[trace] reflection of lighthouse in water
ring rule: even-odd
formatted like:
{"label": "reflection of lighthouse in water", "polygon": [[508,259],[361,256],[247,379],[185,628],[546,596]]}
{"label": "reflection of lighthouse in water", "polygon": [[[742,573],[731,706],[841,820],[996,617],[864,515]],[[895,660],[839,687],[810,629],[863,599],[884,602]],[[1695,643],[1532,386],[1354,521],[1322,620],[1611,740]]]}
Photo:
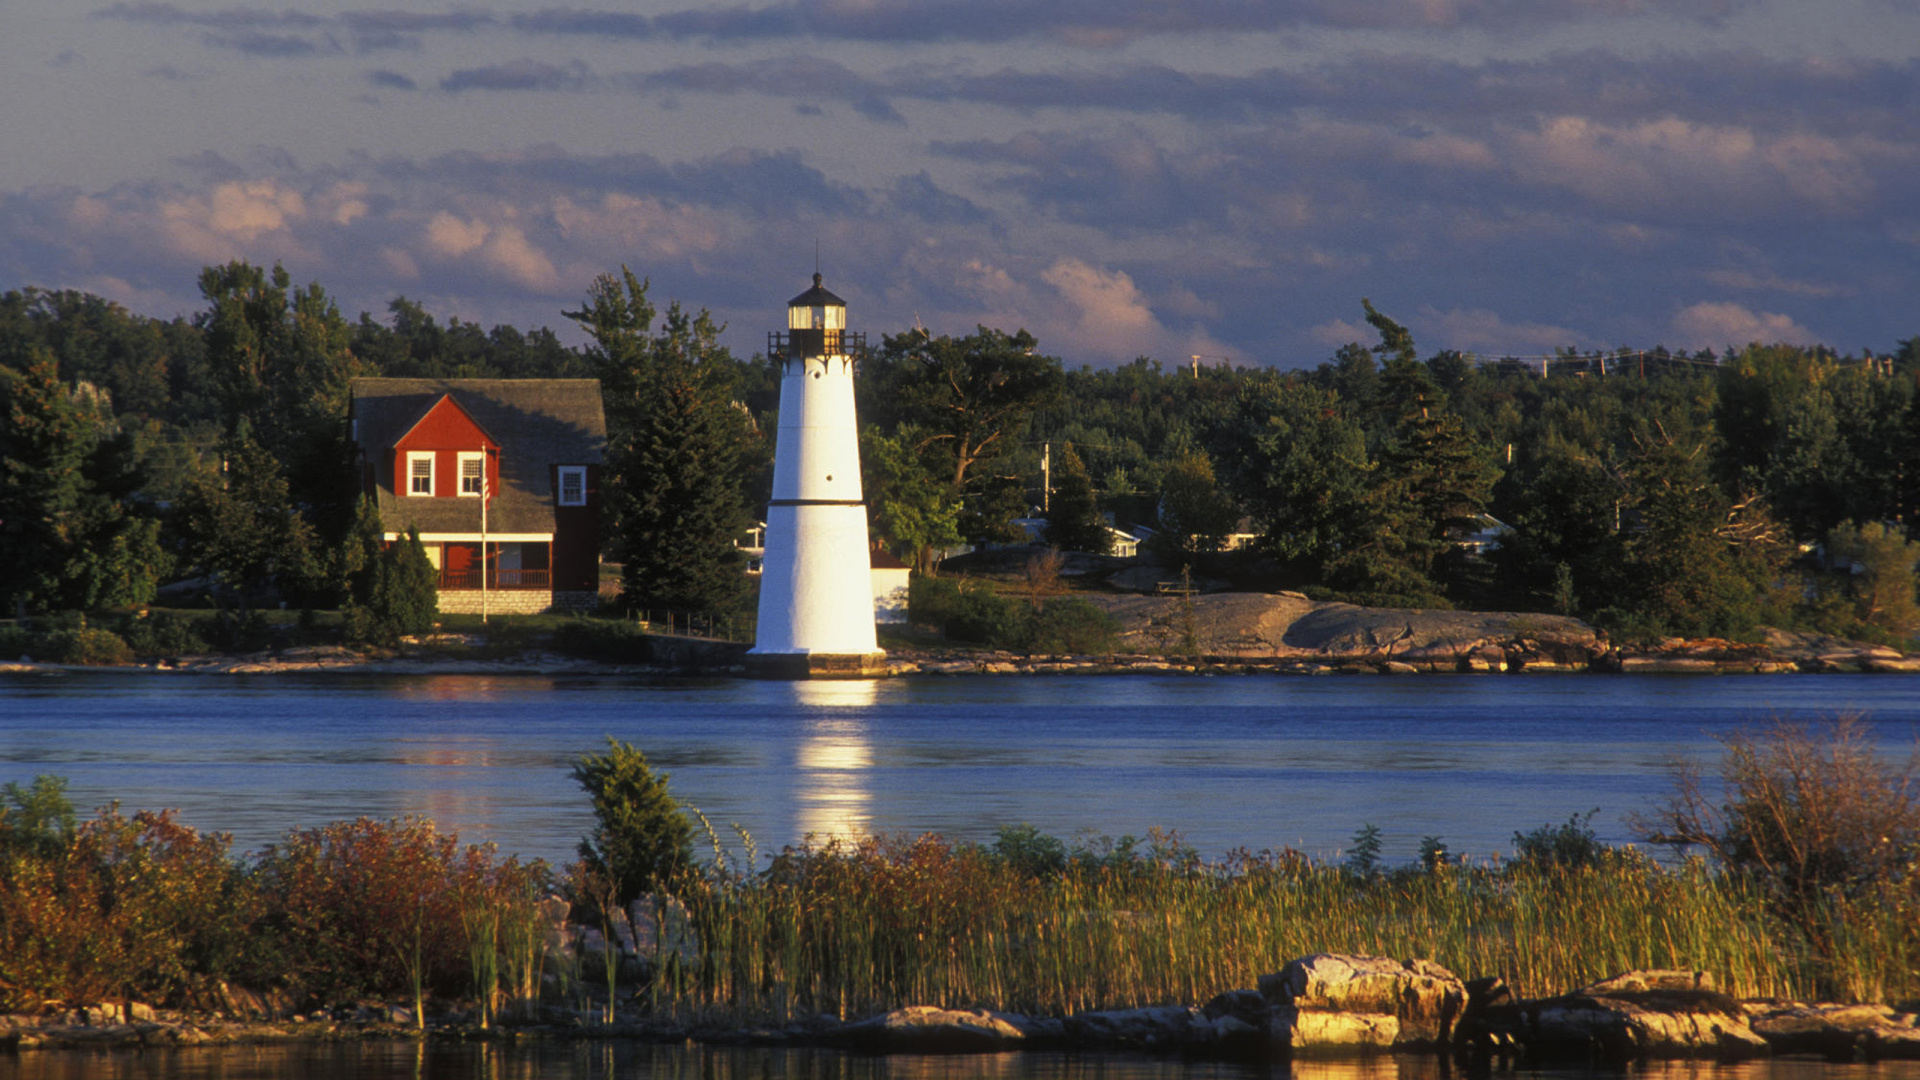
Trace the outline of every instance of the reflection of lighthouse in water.
{"label": "reflection of lighthouse in water", "polygon": [[855,358],[864,345],[863,336],[846,331],[846,303],[823,287],[816,272],[812,288],[788,303],[788,331],[769,335],[768,356],[782,367],[772,498],[769,502],[755,646],[748,657],[762,672],[781,675],[858,675],[874,671],[884,658],[876,639],[865,506],[862,493],[853,390]]}
{"label": "reflection of lighthouse in water", "polygon": [[831,707],[833,712],[817,713],[805,721],[797,751],[795,832],[823,843],[834,838],[856,839],[870,834],[871,826],[869,774],[874,763],[865,714],[854,710],[873,705],[878,694],[875,681],[862,681],[804,684],[798,699],[803,705]]}

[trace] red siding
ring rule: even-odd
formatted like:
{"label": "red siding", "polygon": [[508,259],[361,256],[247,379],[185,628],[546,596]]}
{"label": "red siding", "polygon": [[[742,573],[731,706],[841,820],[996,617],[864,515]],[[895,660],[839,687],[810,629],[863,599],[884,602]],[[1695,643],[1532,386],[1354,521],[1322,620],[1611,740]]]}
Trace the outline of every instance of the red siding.
{"label": "red siding", "polygon": [[586,471],[586,501],[584,506],[558,506],[558,464],[549,467],[550,486],[554,494],[555,534],[552,559],[553,587],[556,591],[597,591],[598,585],[600,467],[589,465]]}
{"label": "red siding", "polygon": [[488,449],[488,490],[499,490],[499,448],[451,398],[444,395],[395,446],[393,464],[396,495],[408,496],[407,456],[409,451],[435,451],[435,497],[455,497],[459,494],[458,455],[461,451],[471,452]]}

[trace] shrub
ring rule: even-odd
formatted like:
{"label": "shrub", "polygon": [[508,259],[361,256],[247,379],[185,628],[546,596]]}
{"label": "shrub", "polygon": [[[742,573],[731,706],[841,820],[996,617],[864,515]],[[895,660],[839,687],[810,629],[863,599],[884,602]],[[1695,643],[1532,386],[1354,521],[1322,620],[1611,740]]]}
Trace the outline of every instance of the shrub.
{"label": "shrub", "polygon": [[1584,868],[1601,865],[1613,849],[1597,840],[1591,822],[1598,807],[1583,814],[1575,813],[1563,824],[1557,826],[1546,824],[1525,833],[1517,831],[1513,834],[1517,862],[1538,867]]}
{"label": "shrub", "polygon": [[1852,900],[1905,875],[1920,852],[1920,754],[1898,767],[1882,761],[1874,750],[1869,729],[1857,716],[1844,716],[1814,727],[1779,721],[1756,732],[1745,731],[1722,737],[1722,803],[1710,797],[1698,770],[1684,763],[1673,769],[1673,791],[1650,818],[1635,818],[1633,824],[1646,840],[1681,848],[1698,845],[1729,868],[1753,873],[1769,884],[1788,913],[1805,917],[1829,894]]}
{"label": "shrub", "polygon": [[1104,611],[1083,598],[1048,602],[1032,620],[1023,645],[1032,651],[1043,653],[1105,653],[1114,650],[1119,630],[1117,623]]}
{"label": "shrub", "polygon": [[108,630],[84,626],[78,628],[53,630],[42,638],[41,647],[46,659],[59,663],[104,666],[130,663],[134,658],[133,650],[119,636]]}
{"label": "shrub", "polygon": [[646,632],[645,625],[631,620],[602,618],[577,618],[560,624],[553,636],[553,648],[564,654],[592,660],[614,663],[633,663],[647,657]]}
{"label": "shrub", "polygon": [[473,961],[468,932],[476,905],[532,903],[546,883],[545,864],[498,861],[491,846],[460,845],[457,836],[440,832],[431,820],[416,817],[382,822],[365,818],[294,832],[262,854],[255,877],[276,901],[273,917],[291,969],[312,980],[306,988],[327,1000],[345,1000],[364,995],[413,994],[417,1005],[427,989],[452,995],[473,984]]}
{"label": "shrub", "polygon": [[207,652],[209,644],[198,632],[192,619],[166,612],[154,612],[144,616],[134,616],[125,620],[120,633],[135,655],[146,657],[187,655]]}
{"label": "shrub", "polygon": [[1047,877],[1064,871],[1068,863],[1068,849],[1059,838],[1042,833],[1029,823],[1016,826],[1002,826],[996,832],[996,837],[990,851],[1016,872],[1029,877]]}
{"label": "shrub", "polygon": [[693,825],[669,791],[667,773],[654,773],[642,751],[610,737],[606,755],[586,754],[576,760],[571,775],[590,796],[597,825],[578,847],[586,871],[611,886],[611,899],[624,909],[642,894],[663,888],[675,875],[693,865]]}
{"label": "shrub", "polygon": [[[92,1001],[125,995],[178,1004],[215,980],[262,974],[278,965],[255,962],[251,952],[272,942],[256,931],[260,900],[229,853],[225,835],[203,835],[176,822],[171,812],[139,813],[128,819],[111,806],[76,828],[41,829],[35,843],[10,847],[0,875],[0,1007],[18,1010],[49,1000]],[[59,789],[35,781],[42,800]],[[7,797],[18,803],[16,788]]]}

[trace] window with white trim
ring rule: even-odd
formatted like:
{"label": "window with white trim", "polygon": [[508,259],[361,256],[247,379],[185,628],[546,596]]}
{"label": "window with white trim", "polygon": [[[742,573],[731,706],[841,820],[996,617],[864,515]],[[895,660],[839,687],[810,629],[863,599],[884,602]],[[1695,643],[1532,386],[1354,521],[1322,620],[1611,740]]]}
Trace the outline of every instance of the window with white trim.
{"label": "window with white trim", "polygon": [[409,451],[407,455],[408,483],[407,492],[408,496],[432,496],[435,492],[434,480],[435,454],[430,451]]}
{"label": "window with white trim", "polygon": [[480,452],[463,452],[458,452],[458,460],[460,483],[458,494],[463,497],[477,497],[482,494],[483,484],[484,454]]}
{"label": "window with white trim", "polygon": [[558,504],[564,506],[584,506],[586,502],[586,466],[558,466]]}

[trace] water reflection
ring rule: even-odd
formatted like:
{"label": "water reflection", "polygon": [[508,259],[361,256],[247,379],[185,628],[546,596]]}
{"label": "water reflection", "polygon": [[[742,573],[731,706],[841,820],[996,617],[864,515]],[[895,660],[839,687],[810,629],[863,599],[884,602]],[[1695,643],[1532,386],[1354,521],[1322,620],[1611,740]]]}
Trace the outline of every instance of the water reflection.
{"label": "water reflection", "polygon": [[[621,1042],[545,1043],[526,1045],[348,1043],[89,1052],[49,1051],[0,1056],[0,1077],[39,1080],[261,1080],[620,1080],[956,1080],[981,1077],[1015,1080],[1445,1080],[1454,1075],[1434,1059],[1387,1057],[1337,1062],[1262,1063],[1207,1062],[1129,1055],[1020,1054],[859,1056],[823,1050],[699,1047]],[[1702,1062],[1637,1066],[1624,1075],[1653,1080],[1920,1080],[1920,1062],[1885,1062],[1874,1065],[1834,1065],[1808,1060],[1777,1060],[1726,1066]],[[1489,1080],[1619,1077],[1622,1073],[1569,1070],[1494,1070]]]}
{"label": "water reflection", "polygon": [[841,718],[814,718],[804,721],[797,749],[796,832],[822,841],[835,837],[860,837],[872,832],[870,774],[874,763],[867,719],[845,717]]}

